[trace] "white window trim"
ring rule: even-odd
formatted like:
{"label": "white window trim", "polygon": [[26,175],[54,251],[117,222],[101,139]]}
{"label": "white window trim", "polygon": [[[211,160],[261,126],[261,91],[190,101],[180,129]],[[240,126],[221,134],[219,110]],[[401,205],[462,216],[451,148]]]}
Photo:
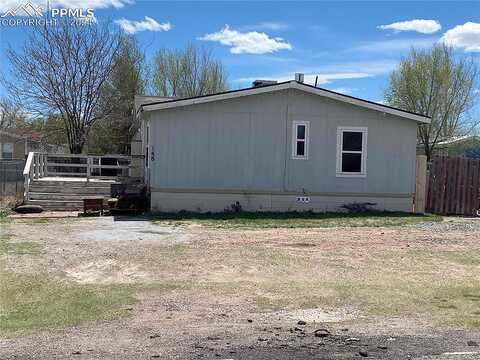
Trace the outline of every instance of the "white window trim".
{"label": "white window trim", "polygon": [[[366,178],[367,173],[367,154],[368,132],[368,127],[337,127],[337,148],[336,171],[336,177]],[[342,172],[342,153],[358,153],[362,154],[361,159],[361,172]],[[362,132],[362,151],[343,151],[343,132]]]}
{"label": "white window trim", "polygon": [[[310,122],[308,121],[293,121],[292,128],[292,159],[299,160],[308,160],[309,150],[309,128]],[[298,125],[304,125],[305,127],[305,137],[304,141],[305,145],[304,150],[304,155],[302,156],[297,155],[297,141],[300,139],[297,139],[297,129]],[[299,140],[302,141],[302,139]]]}

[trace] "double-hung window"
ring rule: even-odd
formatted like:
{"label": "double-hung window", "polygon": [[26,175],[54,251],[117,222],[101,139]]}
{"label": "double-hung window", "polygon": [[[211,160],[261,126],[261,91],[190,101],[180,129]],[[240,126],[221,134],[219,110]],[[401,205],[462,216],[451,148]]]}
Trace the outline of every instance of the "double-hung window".
{"label": "double-hung window", "polygon": [[366,177],[367,146],[367,127],[337,127],[337,163],[336,172],[338,177]]}
{"label": "double-hung window", "polygon": [[309,141],[309,121],[294,121],[292,131],[292,159],[301,159],[306,160],[308,159]]}

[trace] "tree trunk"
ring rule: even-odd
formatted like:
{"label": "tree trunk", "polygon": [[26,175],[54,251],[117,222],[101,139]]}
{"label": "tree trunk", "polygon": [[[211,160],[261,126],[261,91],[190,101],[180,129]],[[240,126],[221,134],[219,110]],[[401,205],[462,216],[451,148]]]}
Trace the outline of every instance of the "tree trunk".
{"label": "tree trunk", "polygon": [[427,158],[427,163],[431,161],[432,151],[431,146],[430,146],[427,144],[425,144],[424,147],[424,151]]}
{"label": "tree trunk", "polygon": [[81,154],[83,150],[83,144],[76,143],[72,143],[71,145],[70,143],[70,153],[73,154]]}

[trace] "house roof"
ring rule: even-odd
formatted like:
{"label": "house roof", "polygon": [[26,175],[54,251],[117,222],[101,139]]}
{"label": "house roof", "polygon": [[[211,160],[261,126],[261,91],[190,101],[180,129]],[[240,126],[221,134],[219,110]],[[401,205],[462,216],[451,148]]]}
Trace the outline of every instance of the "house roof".
{"label": "house roof", "polygon": [[469,140],[477,140],[479,137],[475,135],[465,135],[467,136],[463,136],[454,138],[448,140],[444,140],[437,143],[437,147],[439,145],[448,145]]}
{"label": "house roof", "polygon": [[144,103],[139,107],[144,111],[150,111],[175,108],[178,107],[211,102],[258,94],[266,93],[288,89],[295,89],[317,95],[373,110],[413,120],[422,123],[430,123],[430,117],[396,108],[355,97],[320,88],[292,80],[264,86],[234,90],[213,94],[187,98],[183,98]]}
{"label": "house roof", "polygon": [[0,130],[0,134],[3,135],[8,136],[13,138],[26,140],[27,138],[26,136],[17,134],[17,133],[10,132],[8,131]]}
{"label": "house roof", "polygon": [[20,139],[25,139],[33,141],[40,141],[44,138],[44,134],[41,133],[37,131],[27,129],[17,128],[11,128],[4,130],[0,130],[1,134],[9,136]]}

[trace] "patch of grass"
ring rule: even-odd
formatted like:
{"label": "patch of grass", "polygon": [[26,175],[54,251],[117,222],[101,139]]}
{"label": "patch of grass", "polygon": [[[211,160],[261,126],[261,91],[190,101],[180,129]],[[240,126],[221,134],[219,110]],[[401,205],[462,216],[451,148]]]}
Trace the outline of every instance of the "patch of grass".
{"label": "patch of grass", "polygon": [[[52,222],[52,219],[46,218],[37,218],[35,219],[28,219],[30,220],[29,223],[36,224],[47,224]],[[62,218],[61,220],[63,220]]]}
{"label": "patch of grass", "polygon": [[316,282],[308,281],[301,283],[280,282],[262,285],[254,290],[262,292],[253,298],[260,311],[275,311],[291,309],[306,309],[343,306],[357,306],[372,315],[389,317],[393,316],[428,319],[438,326],[448,326],[475,329],[480,329],[480,285],[473,283],[463,283],[459,284],[452,282],[443,283],[417,284],[412,285],[405,281],[400,280],[392,283],[388,281],[382,283],[342,281],[336,282]]}
{"label": "patch of grass", "polygon": [[350,227],[369,227],[400,226],[413,224],[428,221],[442,221],[442,217],[437,215],[422,215],[394,212],[371,212],[354,214],[338,213],[289,212],[278,213],[270,212],[245,212],[235,213],[231,212],[217,213],[201,213],[180,212],[176,213],[163,213],[157,214],[150,219],[154,222],[180,226],[197,225],[218,228],[277,228]]}
{"label": "patch of grass", "polygon": [[43,251],[43,246],[38,243],[29,241],[15,242],[10,242],[11,236],[7,235],[2,235],[4,236],[0,236],[0,255],[40,255]]}
{"label": "patch of grass", "polygon": [[43,248],[40,244],[33,242],[17,242],[13,243],[7,242],[0,242],[0,254],[4,254],[9,255],[13,254],[18,255],[39,255],[43,252]]}
{"label": "patch of grass", "polygon": [[480,251],[478,250],[472,249],[467,251],[446,251],[438,252],[438,256],[448,261],[456,263],[460,265],[469,266],[480,266]]}
{"label": "patch of grass", "polygon": [[128,311],[124,307],[135,302],[132,288],[127,286],[107,286],[109,287],[68,285],[41,275],[21,275],[8,272],[0,272],[1,291],[0,296],[0,334],[5,337],[28,332],[37,329],[59,328],[75,325],[85,321],[104,320],[109,320],[127,315]]}
{"label": "patch of grass", "polygon": [[337,284],[335,287],[341,298],[353,299],[365,307],[372,315],[391,316],[425,317],[441,326],[450,326],[468,328],[480,328],[480,287],[479,283],[461,282],[435,282],[420,284],[410,284],[406,281],[401,280],[391,284]]}
{"label": "patch of grass", "polygon": [[0,223],[8,222],[8,216],[9,216],[11,212],[10,208],[7,207],[0,204]]}
{"label": "patch of grass", "polygon": [[328,283],[307,281],[298,281],[278,282],[266,282],[261,286],[262,295],[257,295],[254,299],[256,304],[261,311],[276,311],[288,309],[311,309],[337,305],[336,301],[338,293],[334,288],[330,287]]}

